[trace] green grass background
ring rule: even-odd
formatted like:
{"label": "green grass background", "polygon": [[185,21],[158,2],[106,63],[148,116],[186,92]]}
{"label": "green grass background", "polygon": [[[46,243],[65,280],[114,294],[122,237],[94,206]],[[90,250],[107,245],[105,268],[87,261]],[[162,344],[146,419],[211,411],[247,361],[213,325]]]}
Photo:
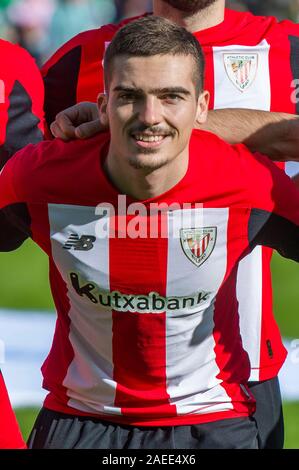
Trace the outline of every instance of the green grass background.
{"label": "green grass background", "polygon": [[[19,309],[36,309],[49,310],[54,309],[48,283],[48,273],[47,256],[30,241],[26,241],[20,249],[12,253],[0,253],[1,274],[0,291],[0,307]],[[283,336],[290,338],[299,338],[299,269],[296,263],[286,260],[275,254],[272,263],[274,298],[274,304],[277,320]],[[297,403],[285,403],[284,408],[286,435],[285,448],[299,448],[299,402]],[[37,414],[37,409],[17,409],[16,413],[26,439]]]}

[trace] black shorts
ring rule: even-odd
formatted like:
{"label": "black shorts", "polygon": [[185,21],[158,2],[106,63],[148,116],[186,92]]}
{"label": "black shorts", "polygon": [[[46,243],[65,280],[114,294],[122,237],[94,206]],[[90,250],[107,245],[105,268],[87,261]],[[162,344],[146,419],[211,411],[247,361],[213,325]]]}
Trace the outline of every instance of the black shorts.
{"label": "black shorts", "polygon": [[248,384],[252,393],[256,400],[256,411],[253,416],[257,422],[258,432],[259,448],[264,449],[282,449],[284,444],[284,426],[281,396],[278,377],[261,382],[251,382]]}
{"label": "black shorts", "polygon": [[43,408],[38,416],[28,441],[28,447],[35,449],[157,449],[258,449],[257,430],[255,420],[251,418],[241,418],[227,419],[203,424],[166,427],[140,427],[120,425],[107,421],[86,417],[76,416],[60,413]]}

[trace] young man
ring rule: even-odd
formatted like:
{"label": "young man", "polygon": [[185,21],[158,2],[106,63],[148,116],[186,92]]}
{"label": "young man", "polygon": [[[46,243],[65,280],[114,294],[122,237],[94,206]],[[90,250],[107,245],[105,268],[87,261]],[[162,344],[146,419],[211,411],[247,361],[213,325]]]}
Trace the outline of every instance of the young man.
{"label": "young man", "polygon": [[8,162],[0,176],[0,206],[7,218],[16,225],[15,237],[10,237],[10,247],[30,235],[49,256],[51,287],[58,313],[58,319],[52,349],[43,367],[44,387],[50,391],[30,437],[30,447],[38,448],[257,448],[257,427],[251,416],[254,410],[254,400],[247,387],[250,365],[240,337],[237,292],[237,274],[239,261],[258,244],[270,245],[286,256],[299,261],[299,194],[290,179],[266,158],[254,156],[242,145],[231,147],[212,134],[201,131],[192,131],[195,121],[205,122],[209,96],[203,89],[203,56],[197,40],[183,28],[160,18],[150,17],[129,24],[117,34],[107,50],[105,61],[106,94],[99,95],[100,120],[110,127],[111,135],[101,134],[94,139],[65,143],[59,140],[28,147]]}
{"label": "young man", "polygon": [[[171,19],[193,33],[203,47],[206,60],[206,72],[205,87],[211,94],[209,109],[218,111],[209,114],[208,128],[231,142],[245,142],[255,150],[282,155],[287,146],[274,143],[272,137],[266,138],[255,131],[269,122],[276,121],[277,117],[263,113],[221,108],[248,108],[297,114],[299,110],[297,89],[299,76],[297,62],[299,43],[299,26],[289,21],[278,22],[274,17],[256,17],[249,13],[236,12],[225,9],[225,0],[153,0],[153,13]],[[251,363],[251,385],[257,399],[257,412],[254,418],[258,421],[260,447],[283,447],[283,429],[280,392],[277,375],[287,355],[272,311],[272,293],[270,269],[271,250],[258,248],[255,252],[240,263],[238,277],[238,295],[241,332]],[[80,101],[96,101],[97,92],[105,90],[102,63],[105,49],[121,25],[106,25],[99,29],[82,33],[67,43],[48,61],[43,70],[46,92],[45,108],[48,126],[59,111]],[[60,135],[59,126],[54,125],[54,134]],[[286,132],[282,122],[282,136]],[[79,131],[84,132],[84,125]],[[71,128],[70,136],[74,135]]]}
{"label": "young man", "polygon": [[[29,143],[35,143],[41,141],[43,137],[43,108],[44,92],[42,79],[39,71],[32,57],[23,49],[4,40],[0,40],[1,69],[0,74],[0,170],[16,151],[22,148]],[[1,372],[0,373],[0,414],[1,418],[0,431],[0,448],[24,448],[25,445],[12,410]],[[9,229],[7,228],[5,235],[1,232],[0,237],[1,243],[4,236],[9,238]],[[0,211],[0,227],[4,223],[2,214]]]}

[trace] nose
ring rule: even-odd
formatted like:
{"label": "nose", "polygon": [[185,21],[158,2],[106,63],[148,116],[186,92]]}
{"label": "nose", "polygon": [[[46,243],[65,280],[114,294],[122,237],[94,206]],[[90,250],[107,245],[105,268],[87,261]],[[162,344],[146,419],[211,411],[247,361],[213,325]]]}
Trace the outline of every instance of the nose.
{"label": "nose", "polygon": [[162,112],[160,100],[155,96],[151,95],[144,98],[144,99],[140,105],[139,114],[139,118],[142,123],[148,126],[152,126],[161,122],[161,118]]}

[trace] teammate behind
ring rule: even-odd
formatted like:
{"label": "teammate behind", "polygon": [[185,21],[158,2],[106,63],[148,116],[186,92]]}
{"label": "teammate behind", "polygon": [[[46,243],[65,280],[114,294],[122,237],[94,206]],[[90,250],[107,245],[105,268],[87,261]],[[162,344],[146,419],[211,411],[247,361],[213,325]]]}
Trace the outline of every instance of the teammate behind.
{"label": "teammate behind", "polygon": [[[0,54],[1,58],[0,77],[0,170],[13,154],[29,143],[37,143],[43,139],[43,108],[44,92],[42,79],[38,69],[32,57],[23,49],[6,41],[0,39]],[[13,413],[2,375],[0,371],[0,448],[24,448],[25,445]],[[9,242],[11,229],[0,210],[0,243],[2,247],[6,239],[7,249],[10,249]],[[5,224],[6,229],[5,234],[2,229]]]}

